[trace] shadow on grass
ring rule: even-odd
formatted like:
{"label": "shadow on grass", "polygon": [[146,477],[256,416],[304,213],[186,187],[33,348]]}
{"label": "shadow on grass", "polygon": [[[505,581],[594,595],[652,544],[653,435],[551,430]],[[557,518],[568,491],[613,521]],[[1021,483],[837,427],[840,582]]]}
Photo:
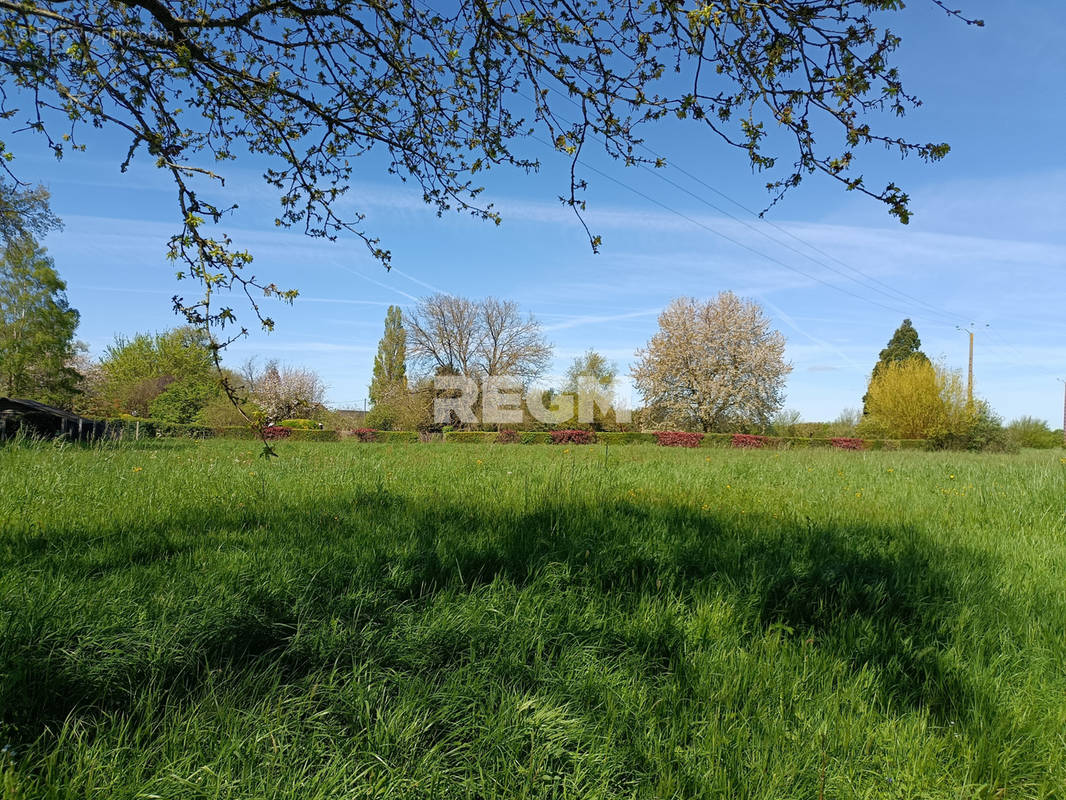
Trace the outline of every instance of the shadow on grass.
{"label": "shadow on grass", "polygon": [[[413,657],[395,642],[396,621],[416,609],[429,615],[436,598],[466,594],[502,579],[519,588],[535,586],[549,570],[561,570],[585,598],[601,598],[623,616],[647,602],[672,596],[683,603],[717,592],[751,615],[750,638],[772,632],[811,644],[876,678],[881,703],[888,707],[925,709],[937,719],[966,722],[973,710],[991,705],[944,656],[960,604],[958,575],[988,575],[989,566],[962,548],[947,550],[916,530],[822,525],[751,514],[741,517],[670,505],[632,502],[610,506],[552,500],[530,511],[415,502],[382,490],[260,511],[218,507],[176,516],[165,511],[136,530],[90,531],[80,540],[68,531],[43,531],[8,539],[0,553],[0,571],[24,575],[26,606],[5,609],[0,649],[0,720],[28,740],[73,714],[124,713],[148,685],[177,701],[197,691],[210,674],[236,680],[255,672],[275,672],[288,681],[360,659],[413,675],[472,657],[464,641],[443,640],[434,652]],[[647,676],[685,669],[683,637],[676,629],[638,635],[620,627],[611,638],[618,653],[639,653]],[[365,633],[344,640],[307,634],[328,629],[338,619],[356,619]],[[187,612],[163,616],[156,598],[188,596]],[[587,629],[565,631],[578,646],[594,637]],[[32,593],[45,594],[60,580],[63,590],[35,606]]]}

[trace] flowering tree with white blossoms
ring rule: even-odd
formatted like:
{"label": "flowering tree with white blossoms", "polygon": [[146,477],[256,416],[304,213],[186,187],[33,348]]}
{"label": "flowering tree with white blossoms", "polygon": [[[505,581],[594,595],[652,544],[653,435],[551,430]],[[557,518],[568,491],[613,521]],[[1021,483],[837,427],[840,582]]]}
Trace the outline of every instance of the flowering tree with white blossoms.
{"label": "flowering tree with white blossoms", "polygon": [[784,404],[784,380],[793,367],[784,359],[785,341],[757,303],[739,298],[731,292],[723,292],[712,300],[702,302],[692,298],[676,298],[659,316],[659,330],[637,355],[638,361],[632,373],[637,388],[654,417],[667,427],[711,431],[748,424],[765,425]]}

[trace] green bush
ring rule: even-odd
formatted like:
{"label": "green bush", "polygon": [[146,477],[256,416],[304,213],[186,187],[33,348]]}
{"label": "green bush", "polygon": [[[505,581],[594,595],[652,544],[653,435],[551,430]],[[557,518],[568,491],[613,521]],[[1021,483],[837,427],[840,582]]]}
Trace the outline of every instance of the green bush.
{"label": "green bush", "polygon": [[975,452],[1017,452],[1021,446],[1009,437],[1001,421],[983,401],[976,401],[973,415],[966,424],[948,432],[943,432],[929,438],[928,447],[932,450],[961,450]]}
{"label": "green bush", "polygon": [[197,415],[194,423],[217,429],[234,426],[248,426],[248,419],[265,418],[263,411],[259,406],[251,402],[245,402],[241,404],[240,411],[235,407],[229,397],[223,394],[211,400]]}
{"label": "green bush", "polygon": [[1011,421],[1006,427],[1006,435],[1009,441],[1019,448],[1048,449],[1059,447],[1063,444],[1061,432],[1052,431],[1046,421],[1026,416]]}
{"label": "green bush", "polygon": [[202,410],[213,400],[218,397],[219,388],[213,381],[197,380],[174,381],[160,394],[151,401],[148,408],[151,419],[161,422],[189,424],[194,424]]}
{"label": "green bush", "polygon": [[313,420],[309,419],[298,418],[283,420],[277,424],[280,426],[296,430],[319,430],[319,424]]}
{"label": "green bush", "polygon": [[391,430],[397,421],[398,413],[393,407],[385,404],[379,404],[372,407],[366,414],[364,418],[364,426],[372,429],[383,431]]}

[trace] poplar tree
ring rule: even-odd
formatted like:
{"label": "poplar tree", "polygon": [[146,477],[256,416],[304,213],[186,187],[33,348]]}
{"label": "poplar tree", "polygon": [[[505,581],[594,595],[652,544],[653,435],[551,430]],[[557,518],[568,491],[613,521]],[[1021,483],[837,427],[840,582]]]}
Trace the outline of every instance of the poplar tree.
{"label": "poplar tree", "polygon": [[373,376],[369,391],[371,403],[377,405],[383,402],[397,388],[406,389],[406,331],[403,325],[402,310],[397,306],[389,306],[385,318],[384,333],[378,345],[378,351],[374,361]]}

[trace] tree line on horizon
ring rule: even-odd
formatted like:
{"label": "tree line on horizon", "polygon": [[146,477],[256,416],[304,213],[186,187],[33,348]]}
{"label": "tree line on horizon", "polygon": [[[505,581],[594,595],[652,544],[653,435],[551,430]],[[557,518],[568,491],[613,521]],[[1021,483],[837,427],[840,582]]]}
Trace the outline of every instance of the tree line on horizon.
{"label": "tree line on horizon", "polygon": [[[1041,420],[1025,416],[1005,426],[985,400],[967,395],[960,371],[930,360],[910,319],[904,319],[880,353],[871,373],[861,410],[847,409],[832,423],[800,423],[798,414],[784,410],[784,380],[792,368],[784,359],[784,340],[757,304],[724,291],[713,299],[676,298],[659,316],[659,330],[640,351],[630,373],[644,401],[630,425],[635,428],[711,432],[773,432],[783,435],[851,436],[931,440],[935,447],[976,450],[1058,446],[1063,436]],[[389,306],[374,365],[367,424],[381,429],[426,429],[433,426],[434,375],[461,375],[476,379],[495,374],[481,351],[488,347],[499,363],[521,365],[516,374],[528,380],[543,376],[547,346],[533,317],[517,315],[517,306],[491,298],[480,302],[439,294],[421,301],[407,319],[399,306]],[[562,387],[543,390],[545,405],[556,395],[576,391],[582,377],[608,390],[619,373],[618,367],[591,348],[571,363]],[[485,309],[507,306],[515,336],[485,327]],[[624,429],[608,413],[581,427],[608,431]],[[545,427],[527,413],[521,428]],[[498,352],[499,342],[515,342],[513,349]]]}
{"label": "tree line on horizon", "polygon": [[[269,361],[259,367],[252,358],[236,370],[215,365],[216,343],[203,328],[183,326],[155,334],[119,335],[95,361],[75,338],[80,315],[67,302],[64,283],[39,239],[62,224],[49,210],[47,191],[0,184],[0,235],[4,245],[0,274],[0,393],[28,398],[98,417],[133,417],[215,427],[303,420],[333,427],[351,427],[353,420],[325,407],[325,382],[311,369]],[[791,367],[784,358],[785,341],[758,304],[727,291],[711,299],[677,298],[659,315],[658,330],[636,356],[630,374],[644,401],[631,423],[618,423],[613,411],[599,409],[589,427],[600,430],[649,429],[796,433],[815,429],[784,409],[784,384]],[[542,384],[553,357],[539,322],[509,300],[438,294],[422,299],[406,317],[398,305],[388,307],[369,389],[370,408],[362,424],[384,430],[424,430],[444,427],[433,420],[434,377],[443,375],[468,377],[510,376],[527,388]],[[1001,446],[1009,439],[1034,447],[1058,441],[1045,422],[1024,416],[1006,428],[984,400],[967,396],[960,372],[929,359],[909,318],[896,330],[873,367],[861,412],[846,411],[823,432],[877,438],[926,438],[948,447],[979,449]],[[591,348],[572,362],[559,385],[542,388],[542,406],[551,407],[563,395],[576,392],[582,380],[590,380],[608,400],[620,367]],[[526,412],[523,427],[544,427]]]}

